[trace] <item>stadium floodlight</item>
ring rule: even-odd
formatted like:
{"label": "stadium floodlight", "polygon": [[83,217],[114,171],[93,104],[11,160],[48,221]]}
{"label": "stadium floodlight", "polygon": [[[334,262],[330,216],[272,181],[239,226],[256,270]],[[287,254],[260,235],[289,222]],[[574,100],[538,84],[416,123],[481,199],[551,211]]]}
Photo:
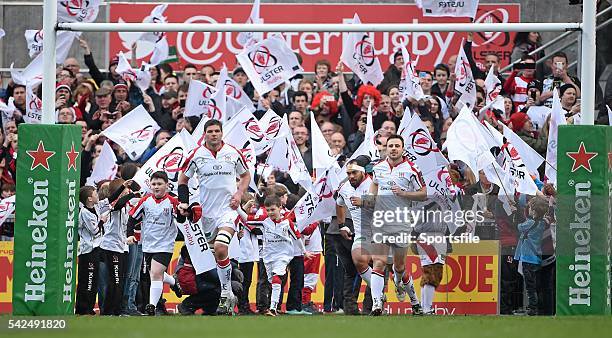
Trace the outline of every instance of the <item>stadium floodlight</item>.
{"label": "stadium floodlight", "polygon": [[[43,110],[42,123],[54,123],[55,81],[55,61],[55,31],[60,30],[66,30],[88,32],[116,32],[120,31],[131,32],[177,32],[181,31],[202,32],[382,32],[429,32],[433,31],[442,32],[485,32],[489,31],[506,32],[532,31],[543,32],[578,30],[582,30],[582,55],[581,74],[583,79],[595,79],[595,21],[596,9],[594,1],[587,1],[583,6],[583,23],[498,23],[492,24],[478,23],[428,24],[299,24],[237,24],[233,23],[223,24],[175,23],[160,24],[148,23],[57,23],[57,0],[44,0],[43,33],[45,37],[44,43]],[[581,101],[582,124],[593,124],[595,104],[594,81],[583,81],[582,86],[583,97]]]}

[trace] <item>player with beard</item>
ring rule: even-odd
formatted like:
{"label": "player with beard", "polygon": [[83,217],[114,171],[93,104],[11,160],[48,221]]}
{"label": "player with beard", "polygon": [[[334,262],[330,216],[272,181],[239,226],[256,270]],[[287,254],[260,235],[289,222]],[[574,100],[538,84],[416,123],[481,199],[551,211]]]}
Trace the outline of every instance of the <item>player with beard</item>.
{"label": "player with beard", "polygon": [[[228,249],[231,240],[236,230],[236,221],[238,214],[236,210],[239,206],[242,196],[247,189],[250,181],[250,176],[245,158],[240,151],[222,141],[223,135],[221,122],[213,119],[206,122],[204,126],[204,135],[205,141],[203,145],[193,150],[186,161],[184,172],[180,174],[178,182],[178,193],[181,204],[178,206],[184,215],[188,215],[189,196],[188,180],[197,175],[200,183],[200,203],[202,207],[202,226],[207,238],[214,238],[214,250],[218,273],[221,285],[221,294],[218,311],[222,314],[233,314],[237,300],[231,289],[231,267]],[[240,179],[236,185],[236,177]]]}
{"label": "player with beard", "polygon": [[[374,207],[375,212],[403,210],[413,207],[413,201],[424,201],[427,197],[426,187],[420,170],[404,156],[404,141],[400,135],[392,135],[387,138],[386,151],[386,159],[373,166],[373,177],[369,192],[371,194],[366,201],[368,208]],[[418,301],[414,292],[412,280],[405,271],[407,248],[410,243],[396,243],[392,244],[383,242],[372,243],[371,250],[373,265],[370,283],[373,301],[373,306],[371,315],[378,316],[383,313],[384,294],[384,270],[387,259],[387,254],[391,248],[393,255],[393,269],[397,298],[402,302],[405,298],[407,292],[410,296],[412,305],[417,305]],[[386,223],[377,228],[383,236],[393,236],[401,234],[410,234],[412,230],[411,226],[404,219]]]}

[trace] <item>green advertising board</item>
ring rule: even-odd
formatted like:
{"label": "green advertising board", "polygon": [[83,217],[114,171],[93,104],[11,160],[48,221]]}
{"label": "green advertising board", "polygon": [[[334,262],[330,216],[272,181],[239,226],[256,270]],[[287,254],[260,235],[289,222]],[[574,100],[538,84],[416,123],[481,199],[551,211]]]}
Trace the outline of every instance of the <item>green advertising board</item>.
{"label": "green advertising board", "polygon": [[73,125],[48,125],[20,124],[19,129],[19,145],[17,161],[16,214],[14,247],[13,296],[13,315],[65,315],[74,313],[76,274],[75,266],[78,231],[78,192],[80,188],[80,165],[81,127]]}
{"label": "green advertising board", "polygon": [[612,158],[612,128],[608,126],[592,126],[574,125],[559,127],[557,161],[557,243],[556,247],[557,263],[557,276],[556,302],[557,315],[565,315],[610,314],[610,189],[611,185],[610,162]]}

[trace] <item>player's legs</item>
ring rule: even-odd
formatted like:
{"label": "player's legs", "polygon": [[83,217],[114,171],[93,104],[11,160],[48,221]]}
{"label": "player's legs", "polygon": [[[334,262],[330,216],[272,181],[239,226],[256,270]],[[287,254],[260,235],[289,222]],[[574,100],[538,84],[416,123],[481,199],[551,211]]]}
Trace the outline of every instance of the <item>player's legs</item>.
{"label": "player's legs", "polygon": [[321,253],[315,253],[313,257],[309,259],[307,258],[304,259],[304,286],[302,290],[302,299],[303,309],[308,306],[311,301],[311,294],[315,289],[318,281],[320,262]]}
{"label": "player's legs", "polygon": [[360,238],[356,238],[353,243],[351,253],[352,259],[356,269],[360,276],[365,282],[370,287],[371,281],[372,269],[369,264],[370,264],[371,258],[368,248],[364,241]]}
{"label": "player's legs", "polygon": [[235,231],[232,227],[223,226],[218,228],[217,234],[215,238],[214,247],[214,252],[217,265],[217,272],[219,277],[221,288],[221,296],[219,306],[219,312],[232,315],[233,311],[234,298],[231,287],[231,278],[232,268],[229,257],[228,248]]}
{"label": "player's legs", "polygon": [[372,293],[373,305],[371,315],[378,316],[382,314],[383,310],[384,299],[385,267],[387,259],[386,255],[379,254],[388,252],[388,246],[384,244],[372,244],[372,251],[377,254],[372,255],[373,264],[370,287]]}
{"label": "player's legs", "polygon": [[396,288],[396,295],[398,299],[403,302],[407,293],[409,297],[412,306],[413,314],[418,315],[423,314],[414,288],[414,283],[412,278],[406,271],[406,264],[407,248],[401,247],[393,247],[393,265],[394,281]]}
{"label": "player's legs", "polygon": [[423,266],[423,275],[421,281],[421,300],[423,307],[423,312],[426,314],[435,314],[435,310],[433,308],[433,302],[434,298],[435,290],[439,285],[442,279],[443,268],[443,264],[432,264]]}

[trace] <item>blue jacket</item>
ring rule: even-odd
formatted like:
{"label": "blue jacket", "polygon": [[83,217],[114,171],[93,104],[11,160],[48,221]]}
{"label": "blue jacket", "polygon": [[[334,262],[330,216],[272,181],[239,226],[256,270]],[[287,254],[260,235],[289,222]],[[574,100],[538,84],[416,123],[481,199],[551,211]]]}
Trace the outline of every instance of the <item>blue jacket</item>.
{"label": "blue jacket", "polygon": [[545,224],[543,219],[536,220],[532,219],[528,219],[524,222],[519,224],[518,227],[520,234],[519,240],[516,249],[514,259],[527,263],[537,264],[537,265],[541,264],[542,248],[542,241]]}

